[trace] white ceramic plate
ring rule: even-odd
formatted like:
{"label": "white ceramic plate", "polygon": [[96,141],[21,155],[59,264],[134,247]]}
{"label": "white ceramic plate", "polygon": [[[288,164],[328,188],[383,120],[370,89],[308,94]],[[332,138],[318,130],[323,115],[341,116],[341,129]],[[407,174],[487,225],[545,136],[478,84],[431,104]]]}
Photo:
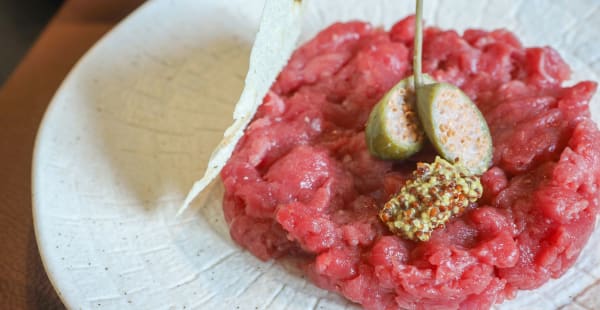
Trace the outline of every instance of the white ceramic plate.
{"label": "white ceramic plate", "polygon": [[[195,204],[200,209],[179,219],[174,216],[192,182],[202,174],[207,159],[231,119],[230,115],[243,86],[249,52],[261,13],[262,1],[158,1],[148,2],[97,44],[73,70],[57,93],[47,112],[39,132],[33,164],[34,217],[38,244],[48,275],[65,304],[72,309],[211,309],[267,309],[334,309],[355,307],[343,299],[315,287],[277,263],[260,261],[238,247],[230,240],[220,207],[222,191],[220,184],[213,185]],[[575,71],[574,80],[600,78],[600,3],[596,1],[464,1],[428,1],[426,8],[427,23],[463,30],[468,26],[488,28],[505,27],[516,32],[526,45],[552,45],[558,49]],[[501,308],[554,309],[565,305],[572,309],[600,307],[600,252],[600,233],[596,232],[575,267],[562,278],[532,292],[524,292]],[[413,1],[308,1],[303,39],[308,38],[332,21],[359,18],[387,26],[413,11]],[[598,98],[596,94],[593,116],[598,120]]]}

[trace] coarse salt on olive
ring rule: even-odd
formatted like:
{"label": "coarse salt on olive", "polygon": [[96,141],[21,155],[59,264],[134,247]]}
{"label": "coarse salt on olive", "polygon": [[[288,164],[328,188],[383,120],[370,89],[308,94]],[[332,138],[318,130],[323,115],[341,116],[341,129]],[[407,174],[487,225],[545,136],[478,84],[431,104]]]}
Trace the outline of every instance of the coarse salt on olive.
{"label": "coarse salt on olive", "polygon": [[424,85],[417,90],[417,108],[420,121],[427,136],[440,155],[450,162],[458,162],[472,174],[477,175],[482,174],[491,166],[493,149],[491,136],[486,121],[476,105],[456,86],[446,83],[436,83],[434,84]]}
{"label": "coarse salt on olive", "polygon": [[[425,138],[425,134],[421,128],[417,114],[416,103],[416,96],[414,88],[413,75],[402,80],[386,93],[380,101],[374,107],[369,117],[365,131],[368,148],[372,155],[382,159],[392,159],[399,160],[407,158],[421,150]],[[427,83],[433,83],[436,81],[425,75],[423,80]]]}

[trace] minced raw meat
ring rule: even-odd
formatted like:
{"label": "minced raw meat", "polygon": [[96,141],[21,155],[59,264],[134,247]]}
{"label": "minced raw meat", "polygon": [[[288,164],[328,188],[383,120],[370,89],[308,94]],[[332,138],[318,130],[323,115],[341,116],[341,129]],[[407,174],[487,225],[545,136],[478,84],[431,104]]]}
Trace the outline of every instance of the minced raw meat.
{"label": "minced raw meat", "polygon": [[225,187],[224,212],[233,239],[262,260],[294,256],[306,274],[320,287],[337,292],[368,309],[481,309],[514,297],[517,290],[537,288],[550,279],[559,277],[574,263],[593,230],[599,207],[600,133],[591,119],[588,104],[597,84],[588,80],[566,88],[560,85],[569,78],[570,68],[551,47],[524,48],[511,31],[466,30],[462,36],[455,31],[429,27],[424,32],[423,70],[436,79],[457,85],[476,103],[488,122],[494,143],[493,166],[481,176],[484,193],[477,206],[434,232],[429,242],[408,241],[390,233],[377,217],[379,209],[403,184],[419,161],[432,161],[435,154],[430,147],[402,163],[375,159],[367,150],[364,133],[366,120],[372,107],[392,86],[412,73],[413,16],[396,23],[389,32],[362,22],[337,23],[327,28],[297,50],[277,79],[221,175]]}

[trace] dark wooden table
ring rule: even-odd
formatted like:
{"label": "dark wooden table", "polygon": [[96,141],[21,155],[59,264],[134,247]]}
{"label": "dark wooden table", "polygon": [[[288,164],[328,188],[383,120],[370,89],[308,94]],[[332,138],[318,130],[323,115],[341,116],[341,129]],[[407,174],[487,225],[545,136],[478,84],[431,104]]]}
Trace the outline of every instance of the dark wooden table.
{"label": "dark wooden table", "polygon": [[33,147],[36,132],[44,112],[55,91],[74,64],[98,39],[143,2],[142,0],[71,0],[66,2],[42,33],[31,49],[0,90],[0,242],[2,249],[0,256],[0,309],[63,309],[64,307],[50,283],[42,266],[35,239],[32,219],[30,178]]}

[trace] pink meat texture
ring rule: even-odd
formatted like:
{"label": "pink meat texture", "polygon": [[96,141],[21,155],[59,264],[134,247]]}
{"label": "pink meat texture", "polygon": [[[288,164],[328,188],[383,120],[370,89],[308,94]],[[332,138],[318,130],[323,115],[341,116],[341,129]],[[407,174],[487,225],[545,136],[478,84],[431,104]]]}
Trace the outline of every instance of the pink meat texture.
{"label": "pink meat texture", "polygon": [[370,111],[387,90],[412,73],[412,47],[415,17],[410,16],[395,24],[389,32],[362,22],[337,23],[325,29],[295,52],[273,86],[221,175],[225,187],[224,210],[233,240],[262,260],[293,256],[309,278],[320,287],[337,292],[368,309],[481,309],[514,297],[517,290],[537,288],[552,278],[560,277],[574,263],[593,230],[599,207],[600,133],[591,119],[588,104],[596,88],[596,82],[584,81],[569,87],[560,86],[570,75],[570,68],[551,47],[524,48],[511,31],[466,30],[462,36],[455,31],[426,28],[424,35],[423,70],[437,80],[456,84],[475,102],[488,122],[494,143],[493,166],[481,176],[485,194],[474,208],[435,231],[429,242],[412,242],[391,234],[379,220],[377,211],[403,184],[419,161],[432,161],[435,155],[431,147],[403,162],[381,161],[370,155],[365,144],[364,128]]}

